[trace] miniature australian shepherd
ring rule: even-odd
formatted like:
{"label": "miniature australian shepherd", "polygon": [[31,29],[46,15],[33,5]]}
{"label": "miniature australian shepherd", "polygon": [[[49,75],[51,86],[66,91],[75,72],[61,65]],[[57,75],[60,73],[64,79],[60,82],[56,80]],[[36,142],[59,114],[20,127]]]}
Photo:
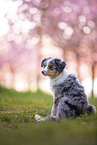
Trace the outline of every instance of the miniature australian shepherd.
{"label": "miniature australian shepherd", "polygon": [[51,111],[51,115],[48,117],[43,118],[36,114],[35,117],[36,120],[38,121],[53,120],[51,119],[60,120],[65,120],[67,116],[68,117],[73,117],[82,116],[80,115],[86,112],[88,114],[96,113],[96,108],[92,105],[89,104],[87,98],[86,93],[85,95],[84,89],[74,74],[71,73],[66,70],[66,64],[62,59],[54,58],[49,57],[49,58],[44,59],[41,63],[41,67],[43,67],[42,74],[45,76],[49,76],[50,80],[50,86],[53,93],[53,106]]}

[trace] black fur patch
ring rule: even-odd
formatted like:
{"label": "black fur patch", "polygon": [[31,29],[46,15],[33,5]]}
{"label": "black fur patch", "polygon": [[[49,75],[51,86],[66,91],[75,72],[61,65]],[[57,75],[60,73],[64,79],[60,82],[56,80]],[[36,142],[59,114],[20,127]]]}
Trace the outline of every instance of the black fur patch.
{"label": "black fur patch", "polygon": [[65,67],[66,65],[66,64],[63,60],[55,58],[57,59],[53,60],[55,61],[56,69],[59,73],[61,73]]}

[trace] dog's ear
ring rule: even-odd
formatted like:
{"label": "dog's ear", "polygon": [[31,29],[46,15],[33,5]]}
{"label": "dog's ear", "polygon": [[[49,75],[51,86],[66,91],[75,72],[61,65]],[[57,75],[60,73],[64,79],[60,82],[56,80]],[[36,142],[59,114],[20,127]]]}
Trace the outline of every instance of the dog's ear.
{"label": "dog's ear", "polygon": [[47,59],[45,59],[47,58],[43,59],[41,63],[41,67],[43,67],[44,63]]}
{"label": "dog's ear", "polygon": [[56,69],[60,74],[62,72],[66,65],[66,64],[63,60],[59,59],[56,58],[55,61]]}
{"label": "dog's ear", "polygon": [[41,67],[43,67],[45,62],[49,59],[51,59],[51,57],[43,59],[41,63]]}

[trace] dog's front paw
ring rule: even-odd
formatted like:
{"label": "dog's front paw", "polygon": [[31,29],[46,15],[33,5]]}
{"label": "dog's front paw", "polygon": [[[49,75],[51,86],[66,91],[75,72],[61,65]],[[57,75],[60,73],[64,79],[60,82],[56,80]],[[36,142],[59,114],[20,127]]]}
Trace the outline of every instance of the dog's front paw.
{"label": "dog's front paw", "polygon": [[35,116],[36,121],[45,121],[45,119],[41,117],[37,114]]}
{"label": "dog's front paw", "polygon": [[38,121],[41,117],[37,114],[35,116],[36,121],[37,119]]}

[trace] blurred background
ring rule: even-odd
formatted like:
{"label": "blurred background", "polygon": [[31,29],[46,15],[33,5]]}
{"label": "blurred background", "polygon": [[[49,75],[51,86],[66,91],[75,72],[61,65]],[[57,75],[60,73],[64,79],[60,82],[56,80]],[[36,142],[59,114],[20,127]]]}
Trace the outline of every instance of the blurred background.
{"label": "blurred background", "polygon": [[41,69],[40,65],[42,60],[46,57],[52,57],[61,58],[65,60],[67,64],[67,69],[72,72],[75,73],[85,88],[87,95],[93,97],[93,96],[97,97],[97,0],[0,0],[0,85],[7,88],[13,88],[19,91],[25,91],[29,90],[33,91],[37,91],[38,88],[44,91],[49,91],[49,83],[47,77],[42,76]]}

